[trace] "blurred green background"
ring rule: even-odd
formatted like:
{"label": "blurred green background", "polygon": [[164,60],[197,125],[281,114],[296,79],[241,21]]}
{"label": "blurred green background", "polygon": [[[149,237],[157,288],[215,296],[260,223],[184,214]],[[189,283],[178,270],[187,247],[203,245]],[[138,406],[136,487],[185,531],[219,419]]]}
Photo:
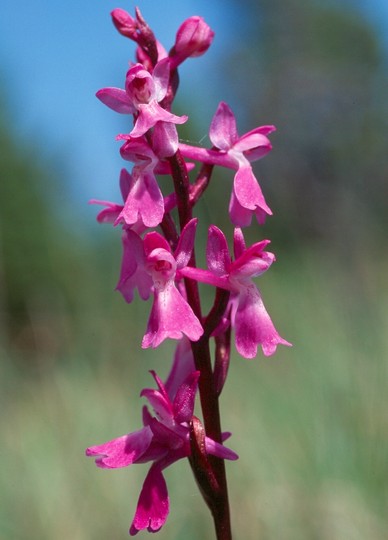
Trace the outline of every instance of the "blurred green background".
{"label": "blurred green background", "polygon": [[[260,124],[275,123],[274,152],[254,166],[274,215],[263,228],[251,227],[249,241],[269,237],[279,262],[258,281],[266,305],[281,335],[295,344],[292,349],[280,349],[274,357],[247,361],[234,354],[222,402],[224,429],[234,432],[229,445],[240,454],[240,461],[228,465],[233,526],[236,540],[385,540],[387,536],[388,489],[388,368],[388,259],[386,245],[388,186],[388,157],[387,52],[377,30],[348,2],[334,4],[303,0],[247,0],[242,4],[226,3],[222,16],[237,12],[244,40],[212,45],[225,51],[210,79],[203,80],[194,98],[187,89],[189,70],[178,107],[193,119],[192,130],[181,136],[199,140],[211,118],[195,119],[194,100],[206,100],[208,91],[229,102],[236,113],[241,134]],[[46,156],[44,138],[30,137],[21,141],[7,102],[9,89],[4,85],[0,121],[0,395],[1,413],[0,539],[73,540],[126,538],[147,465],[116,471],[99,470],[83,456],[84,449],[140,427],[142,399],[137,398],[142,387],[150,385],[149,368],[166,376],[174,345],[167,342],[154,352],[139,349],[150,306],[137,300],[129,307],[114,291],[119,271],[121,251],[119,230],[85,223],[78,194],[68,189],[66,161],[71,158],[66,147],[55,158]],[[185,462],[180,462],[166,472],[171,499],[171,515],[159,539],[213,539],[212,523]],[[209,222],[227,228],[226,198],[220,202],[220,183],[231,185],[232,175],[221,173],[214,179],[206,199],[198,208],[201,218],[200,234],[205,237]],[[105,144],[113,146],[116,116]]]}

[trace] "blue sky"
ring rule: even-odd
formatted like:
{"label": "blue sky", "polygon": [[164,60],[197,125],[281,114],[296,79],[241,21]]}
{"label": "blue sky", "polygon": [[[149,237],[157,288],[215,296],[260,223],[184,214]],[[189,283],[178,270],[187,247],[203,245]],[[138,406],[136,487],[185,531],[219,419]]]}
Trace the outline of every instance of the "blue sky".
{"label": "blue sky", "polygon": [[[132,13],[136,4],[131,1],[54,0],[2,0],[0,24],[0,52],[1,70],[6,100],[10,108],[14,134],[21,145],[29,140],[51,158],[65,174],[69,187],[69,198],[73,197],[80,208],[90,198],[118,198],[117,181],[122,162],[118,154],[118,144],[114,140],[115,134],[126,129],[124,119],[102,105],[93,95],[103,86],[122,86],[128,62],[133,58],[134,45],[118,34],[111,23],[110,12],[114,7],[122,7]],[[161,2],[143,0],[138,2],[144,16],[161,42],[168,48],[173,44],[176,30],[184,19],[194,14],[202,15],[216,33],[216,39],[206,55],[186,62],[181,72],[182,94],[207,97],[195,104],[196,119],[205,136],[210,117],[218,102],[223,99],[213,67],[226,48],[233,47],[233,41],[244,40],[244,27],[233,3],[217,0],[184,0],[165,0]],[[349,7],[359,7],[382,34],[388,36],[388,0],[344,0]],[[87,209],[87,215],[95,214],[95,209]]]}

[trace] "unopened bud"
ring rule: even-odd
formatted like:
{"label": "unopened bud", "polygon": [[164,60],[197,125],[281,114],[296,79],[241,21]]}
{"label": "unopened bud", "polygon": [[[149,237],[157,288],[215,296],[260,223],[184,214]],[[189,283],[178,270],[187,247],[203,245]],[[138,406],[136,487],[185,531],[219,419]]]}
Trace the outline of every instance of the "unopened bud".
{"label": "unopened bud", "polygon": [[137,40],[137,36],[138,24],[136,20],[132,17],[124,10],[120,8],[115,8],[111,13],[112,20],[114,25],[119,32],[121,34],[135,41]]}
{"label": "unopened bud", "polygon": [[195,57],[204,54],[211,44],[214,36],[214,33],[201,16],[192,16],[184,21],[177,31],[175,44],[172,57],[173,61],[177,65],[187,58],[190,57]]}

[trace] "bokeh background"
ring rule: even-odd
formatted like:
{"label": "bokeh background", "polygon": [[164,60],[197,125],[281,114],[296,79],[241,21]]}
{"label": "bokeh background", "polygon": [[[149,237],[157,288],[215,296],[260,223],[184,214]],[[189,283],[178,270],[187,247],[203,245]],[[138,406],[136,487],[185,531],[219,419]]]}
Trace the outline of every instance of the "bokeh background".
{"label": "bokeh background", "polygon": [[[181,71],[181,89],[175,111],[191,118],[181,137],[206,144],[209,121],[219,101],[226,100],[236,112],[240,133],[269,122],[279,128],[272,138],[275,150],[255,167],[274,215],[263,228],[253,227],[249,239],[271,238],[279,262],[259,280],[264,300],[282,336],[295,343],[292,349],[279,350],[275,357],[248,361],[234,355],[222,403],[224,428],[234,432],[230,444],[240,455],[240,461],[228,465],[235,539],[252,540],[383,540],[387,538],[388,480],[388,311],[387,203],[388,199],[388,5],[385,0],[274,0],[155,2],[147,0],[138,4],[159,39],[169,48],[180,23],[191,14],[203,15],[217,35],[207,55],[187,61]],[[148,370],[154,368],[163,377],[168,371],[173,345],[167,342],[154,352],[139,350],[150,306],[137,300],[129,307],[115,291],[121,252],[119,231],[95,224],[96,207],[88,206],[89,198],[119,200],[117,183],[121,162],[114,136],[128,129],[127,119],[113,113],[94,99],[94,92],[103,86],[121,86],[135,47],[111,26],[109,14],[116,2],[4,0],[1,7],[0,30],[0,385],[0,539],[73,540],[125,538],[146,470],[143,466],[117,471],[101,471],[82,455],[86,448],[140,427],[140,390],[151,383]],[[180,462],[166,472],[171,498],[171,515],[159,539],[213,539],[212,523],[185,462]],[[200,209],[202,237],[211,221],[227,229],[226,203],[232,176],[224,173],[214,180]],[[119,5],[133,12],[133,2]]]}

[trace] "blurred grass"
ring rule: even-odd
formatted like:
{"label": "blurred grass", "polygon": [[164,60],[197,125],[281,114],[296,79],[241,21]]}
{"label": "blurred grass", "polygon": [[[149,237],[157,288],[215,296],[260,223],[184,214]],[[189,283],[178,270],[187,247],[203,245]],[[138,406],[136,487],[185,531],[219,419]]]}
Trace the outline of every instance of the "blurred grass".
{"label": "blurred grass", "polygon": [[[280,349],[274,358],[247,361],[234,354],[222,404],[224,428],[233,432],[229,445],[239,453],[240,461],[228,465],[233,523],[236,540],[384,540],[387,536],[388,421],[386,384],[388,367],[387,308],[387,263],[382,261],[378,268],[370,265],[371,258],[360,258],[345,268],[320,250],[308,249],[280,261],[259,283],[268,309],[282,335],[294,343],[293,349]],[[1,351],[1,414],[0,539],[73,540],[125,538],[148,465],[115,471],[101,471],[82,455],[85,448],[138,428],[141,421],[140,389],[152,383],[146,370],[154,368],[164,377],[168,370],[172,347],[168,342],[156,351],[140,351],[140,342],[148,314],[140,302],[128,307],[117,294],[105,295],[87,311],[86,294],[74,320],[64,321],[73,340],[66,351],[48,352],[31,366],[17,351],[4,347]],[[159,534],[158,539],[213,539],[212,522],[194,484],[187,462],[179,462],[166,472],[171,500],[171,514],[165,527]]]}

